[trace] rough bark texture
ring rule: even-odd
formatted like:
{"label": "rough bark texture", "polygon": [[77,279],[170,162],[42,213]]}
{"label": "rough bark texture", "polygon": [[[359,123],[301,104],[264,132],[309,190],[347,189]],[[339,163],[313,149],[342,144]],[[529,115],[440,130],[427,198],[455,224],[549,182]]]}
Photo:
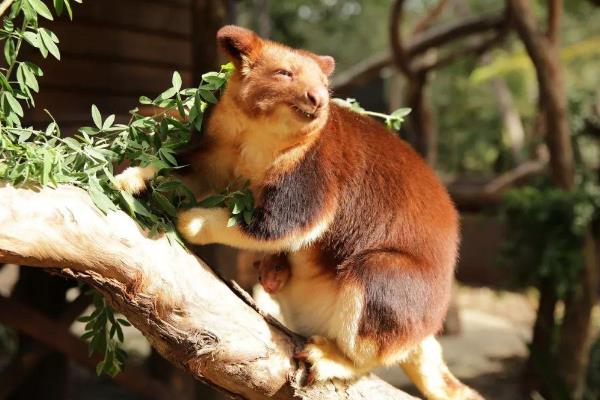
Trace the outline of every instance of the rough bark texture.
{"label": "rough bark texture", "polygon": [[61,273],[91,285],[102,293],[116,310],[123,313],[149,340],[153,347],[172,363],[184,369],[193,376],[223,390],[235,398],[254,399],[413,399],[372,375],[353,383],[333,382],[305,387],[297,383],[304,379],[305,370],[291,358],[302,344],[302,339],[265,318],[253,307],[250,300],[234,293],[229,286],[199,259],[181,247],[169,244],[165,237],[150,239],[125,213],[117,212],[104,216],[93,205],[85,192],[72,187],[46,188],[38,190],[21,189],[5,186],[0,188],[0,262],[23,264],[46,268],[58,268]]}

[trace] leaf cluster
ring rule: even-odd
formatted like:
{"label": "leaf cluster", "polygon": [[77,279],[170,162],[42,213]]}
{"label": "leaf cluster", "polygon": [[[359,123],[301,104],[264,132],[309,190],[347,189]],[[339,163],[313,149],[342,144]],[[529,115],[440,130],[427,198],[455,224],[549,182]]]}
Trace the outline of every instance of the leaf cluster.
{"label": "leaf cluster", "polygon": [[[181,167],[174,155],[191,140],[192,135],[201,133],[205,113],[210,106],[216,103],[233,70],[233,64],[223,65],[219,71],[204,74],[198,88],[183,88],[181,75],[174,71],[170,87],[154,98],[140,96],[141,107],[130,110],[130,120],[126,123],[117,123],[115,115],[103,115],[95,105],[91,106],[91,125],[80,128],[74,135],[65,135],[51,114],[45,109],[51,121],[43,130],[23,125],[21,120],[25,108],[35,107],[33,95],[39,91],[38,77],[44,76],[41,68],[30,61],[20,61],[18,57],[23,44],[27,44],[38,50],[44,58],[50,55],[60,60],[59,40],[54,33],[38,24],[40,18],[54,19],[50,9],[42,0],[15,0],[0,29],[0,41],[4,40],[4,52],[7,68],[0,69],[0,180],[16,185],[56,186],[62,184],[74,185],[87,191],[96,206],[104,213],[120,209],[125,211],[139,224],[147,229],[150,236],[164,234],[172,242],[182,243],[175,230],[173,222],[178,209],[197,205],[205,207],[225,207],[232,213],[227,226],[251,222],[254,202],[248,181],[242,184],[233,182],[222,193],[207,198],[198,203],[191,191],[170,173]],[[126,355],[119,345],[124,340],[121,326],[128,325],[124,319],[115,319],[114,313],[99,294],[94,294],[95,311],[80,320],[87,324],[83,338],[90,341],[90,350],[103,356],[103,361],[98,364],[97,372],[113,375],[121,371]],[[118,189],[115,179],[115,166],[125,163],[140,167],[153,166],[158,172],[143,194],[136,197]],[[334,99],[360,113],[382,118],[390,129],[398,129],[410,109],[400,109],[390,115],[366,111],[353,99]],[[72,18],[72,3],[81,3],[81,0],[53,0],[55,15],[65,12]]]}
{"label": "leaf cluster", "polygon": [[406,116],[411,112],[411,108],[400,108],[394,111],[390,114],[386,114],[382,113],[365,110],[356,99],[352,98],[341,99],[336,97],[333,101],[340,106],[348,108],[358,113],[382,119],[384,122],[387,128],[396,131],[400,131],[402,124],[404,121]]}
{"label": "leaf cluster", "polygon": [[124,364],[127,358],[127,354],[120,346],[124,340],[123,328],[131,325],[126,319],[116,317],[114,312],[107,304],[104,298],[100,294],[90,289],[87,294],[93,296],[94,311],[89,315],[78,318],[79,322],[85,323],[84,332],[81,337],[84,340],[88,341],[90,355],[95,354],[101,355],[104,358],[96,365],[96,373],[99,375],[104,373],[113,377],[123,370]]}
{"label": "leaf cluster", "polygon": [[503,200],[500,215],[506,227],[505,242],[501,252],[503,263],[512,267],[519,283],[528,285],[539,284],[541,280],[548,280],[553,283],[555,291],[559,298],[563,298],[573,290],[577,290],[578,277],[584,261],[582,254],[583,237],[591,222],[600,217],[600,185],[589,179],[580,184],[575,190],[567,192],[548,184],[529,186],[507,192]]}
{"label": "leaf cluster", "polygon": [[232,185],[230,185],[220,194],[207,197],[198,203],[199,206],[208,208],[217,207],[224,207],[230,210],[231,216],[228,221],[227,228],[241,223],[250,224],[252,220],[254,207],[254,201],[252,193],[249,188],[250,182],[246,181],[239,190],[232,190]]}

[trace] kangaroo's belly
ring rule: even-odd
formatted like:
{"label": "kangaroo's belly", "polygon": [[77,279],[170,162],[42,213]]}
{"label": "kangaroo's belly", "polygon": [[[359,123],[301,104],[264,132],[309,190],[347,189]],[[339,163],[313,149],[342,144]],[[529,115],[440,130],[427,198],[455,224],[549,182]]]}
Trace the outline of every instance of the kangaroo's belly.
{"label": "kangaroo's belly", "polygon": [[315,258],[312,249],[306,249],[290,254],[289,259],[292,269],[290,279],[282,290],[276,295],[275,299],[279,304],[281,315],[287,326],[297,332],[306,336],[319,335],[334,340],[347,336],[350,331],[354,331],[360,316],[362,296],[346,287],[342,286],[332,273],[314,262]]}

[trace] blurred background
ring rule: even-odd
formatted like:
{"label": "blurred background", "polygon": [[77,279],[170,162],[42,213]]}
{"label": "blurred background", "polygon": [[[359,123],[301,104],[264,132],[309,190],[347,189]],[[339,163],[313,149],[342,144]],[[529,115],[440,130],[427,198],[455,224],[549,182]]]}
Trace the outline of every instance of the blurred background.
{"label": "blurred background", "polygon": [[[216,69],[221,62],[214,39],[217,28],[231,22],[253,29],[264,37],[335,57],[337,66],[332,83],[334,96],[356,98],[365,109],[388,112],[400,107],[413,108],[401,133],[427,160],[445,181],[462,215],[463,240],[453,301],[441,340],[450,367],[456,375],[491,399],[600,399],[600,311],[598,307],[600,244],[600,189],[600,4],[599,0],[417,0],[89,0],[75,7],[73,23],[63,18],[48,25],[60,38],[62,61],[33,59],[44,68],[37,108],[26,117],[33,125],[48,121],[43,109],[50,109],[66,133],[88,123],[91,103],[123,120],[140,95],[154,96],[169,86],[173,69],[180,72],[186,85],[197,85],[202,73]],[[26,267],[4,265],[0,273],[0,399],[222,399],[222,395],[180,373],[151,350],[144,338],[132,327],[125,332],[125,347],[131,356],[125,371],[115,378],[99,377],[82,341],[83,324],[73,321],[90,306],[91,299],[81,294],[75,283]],[[251,265],[256,255],[214,246],[198,250],[208,263],[250,290],[257,280]],[[377,371],[385,380],[415,393],[399,369]]]}

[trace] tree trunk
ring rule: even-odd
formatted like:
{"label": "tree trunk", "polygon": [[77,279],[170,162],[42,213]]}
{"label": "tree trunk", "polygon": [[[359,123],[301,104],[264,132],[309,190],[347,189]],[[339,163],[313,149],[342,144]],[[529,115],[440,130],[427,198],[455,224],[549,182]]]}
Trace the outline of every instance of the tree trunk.
{"label": "tree trunk", "polygon": [[409,133],[410,140],[417,151],[426,159],[427,163],[433,167],[435,166],[437,151],[437,135],[436,126],[431,105],[427,96],[426,91],[427,77],[426,73],[420,73],[411,77],[407,77],[407,86],[405,98],[406,106],[411,108],[412,110],[407,119],[407,126]]}
{"label": "tree trunk", "polygon": [[[567,99],[558,50],[559,26],[563,7],[562,0],[548,0],[548,30],[545,34],[539,27],[528,0],[508,0],[515,27],[535,67],[546,128],[546,142],[550,155],[550,165],[553,179],[556,185],[565,190],[573,190],[575,182],[575,171],[569,122],[567,116]],[[565,303],[565,317],[561,326],[560,339],[557,355],[559,373],[572,394],[577,397],[583,387],[588,359],[589,328],[591,319],[591,310],[596,296],[597,284],[592,286],[597,280],[597,267],[594,252],[590,250],[594,245],[591,233],[587,231],[582,249],[584,265],[578,280],[579,285],[576,291],[570,294]]]}
{"label": "tree trunk", "polygon": [[148,339],[153,347],[167,359],[193,376],[237,398],[250,399],[410,399],[413,398],[371,375],[354,382],[328,382],[305,387],[300,384],[305,378],[305,368],[293,361],[293,354],[301,348],[304,340],[258,312],[245,292],[237,290],[235,295],[229,286],[195,256],[177,245],[171,246],[165,237],[150,239],[124,212],[114,212],[105,216],[92,204],[88,194],[77,188],[62,186],[57,189],[43,188],[38,190],[18,189],[7,186],[0,188],[0,262],[23,264],[52,269],[90,285],[103,294],[114,309],[124,314]]}

